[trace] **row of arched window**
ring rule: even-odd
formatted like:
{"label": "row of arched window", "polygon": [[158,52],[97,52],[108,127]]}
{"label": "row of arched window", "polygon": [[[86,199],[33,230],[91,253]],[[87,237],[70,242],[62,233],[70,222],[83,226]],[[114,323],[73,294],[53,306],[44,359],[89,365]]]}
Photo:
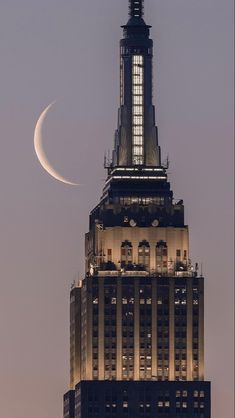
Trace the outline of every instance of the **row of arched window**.
{"label": "row of arched window", "polygon": [[[167,273],[168,269],[168,252],[167,243],[162,240],[157,242],[156,247],[155,253],[156,259],[156,269],[158,273]],[[139,243],[138,248],[138,265],[143,267],[148,270],[150,267],[150,245],[148,241],[144,240]],[[133,264],[133,250],[131,242],[127,240],[122,242],[121,249],[121,266],[127,266]]]}

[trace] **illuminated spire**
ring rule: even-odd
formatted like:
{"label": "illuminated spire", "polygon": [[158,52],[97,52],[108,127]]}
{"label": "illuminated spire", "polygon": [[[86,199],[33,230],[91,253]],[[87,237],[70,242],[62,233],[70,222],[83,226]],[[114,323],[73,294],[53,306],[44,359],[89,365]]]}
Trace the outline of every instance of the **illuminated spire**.
{"label": "illuminated spire", "polygon": [[129,0],[129,13],[130,17],[133,17],[142,18],[144,13],[144,5],[143,7],[144,0]]}

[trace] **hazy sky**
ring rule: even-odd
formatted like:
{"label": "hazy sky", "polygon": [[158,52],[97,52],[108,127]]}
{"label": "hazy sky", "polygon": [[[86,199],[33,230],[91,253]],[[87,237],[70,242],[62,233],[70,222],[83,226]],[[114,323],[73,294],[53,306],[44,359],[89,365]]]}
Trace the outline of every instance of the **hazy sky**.
{"label": "hazy sky", "polygon": [[[103,168],[103,152],[113,146],[113,132],[116,128],[119,88],[119,41],[121,34],[120,25],[127,22],[127,0],[0,0],[0,55],[1,59],[0,84],[0,136],[1,140],[0,167],[0,278],[1,282],[0,303],[0,418],[62,418],[62,395],[68,389],[69,355],[69,294],[70,284],[78,274],[83,275],[84,235],[88,228],[88,214],[99,198],[105,175]],[[233,179],[233,0],[145,0],[146,21],[154,26],[151,33],[155,45],[154,77],[156,113],[163,156],[170,155],[170,177],[175,197],[185,199],[186,222],[190,225],[191,258],[202,264],[205,277],[206,377],[212,380],[213,418],[233,418],[233,278],[232,199]],[[69,187],[52,179],[39,165],[33,149],[33,132],[39,114],[55,98],[57,103],[46,120],[44,132],[45,149],[50,160],[61,174],[85,185],[79,188]]]}

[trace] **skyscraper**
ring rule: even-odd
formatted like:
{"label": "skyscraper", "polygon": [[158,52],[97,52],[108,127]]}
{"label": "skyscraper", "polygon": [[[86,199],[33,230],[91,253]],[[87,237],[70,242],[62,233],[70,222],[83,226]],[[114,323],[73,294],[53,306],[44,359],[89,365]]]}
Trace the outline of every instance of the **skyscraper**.
{"label": "skyscraper", "polygon": [[185,417],[210,418],[210,383],[204,381],[204,278],[198,275],[197,266],[193,267],[189,253],[188,227],[184,222],[184,208],[182,200],[175,201],[167,177],[167,163],[162,164],[152,96],[152,69],[153,43],[150,37],[150,28],[143,19],[143,0],[129,0],[129,20],[123,27],[123,38],[120,43],[120,104],[112,158],[104,160],[107,176],[100,201],[90,214],[89,231],[85,236],[86,260],[86,274],[84,279],[71,290],[70,301],[70,390],[64,396],[64,418],[103,418],[120,417],[137,418],[142,417],[181,418]]}

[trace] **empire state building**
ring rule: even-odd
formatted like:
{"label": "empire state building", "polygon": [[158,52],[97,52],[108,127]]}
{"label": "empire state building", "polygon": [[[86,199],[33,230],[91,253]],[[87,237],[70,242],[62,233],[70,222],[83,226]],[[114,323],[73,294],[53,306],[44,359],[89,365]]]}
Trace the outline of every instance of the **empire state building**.
{"label": "empire state building", "polygon": [[192,265],[189,250],[189,233],[184,221],[184,209],[183,200],[175,201],[167,175],[167,165],[162,163],[157,128],[155,122],[155,110],[152,102],[153,56],[153,42],[150,38],[150,27],[145,22],[143,16],[143,0],[129,0],[129,20],[123,27],[123,37],[120,42],[120,106],[118,110],[118,124],[115,134],[112,158],[105,161],[107,176],[100,201],[90,213],[89,230],[85,237],[86,271],[84,279],[72,288],[70,296],[70,389],[64,396],[64,418],[210,418],[210,383],[204,380],[204,278],[198,275],[198,269]]}

